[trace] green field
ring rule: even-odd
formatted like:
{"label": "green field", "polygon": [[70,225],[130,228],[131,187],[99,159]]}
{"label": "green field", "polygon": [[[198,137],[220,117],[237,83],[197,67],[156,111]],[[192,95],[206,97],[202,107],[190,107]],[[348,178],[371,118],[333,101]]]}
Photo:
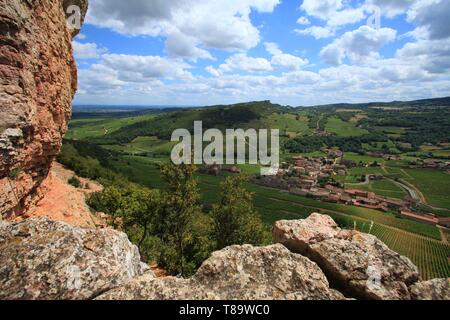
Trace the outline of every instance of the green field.
{"label": "green field", "polygon": [[145,116],[129,117],[121,118],[113,119],[115,118],[95,119],[82,119],[72,120],[69,126],[69,130],[65,137],[66,139],[79,140],[90,138],[100,137],[105,135],[105,128],[108,134],[112,133],[120,129],[125,126],[142,121],[147,120],[154,118],[154,115],[147,115]]}
{"label": "green field", "polygon": [[433,206],[446,208],[450,208],[450,174],[440,171],[436,170],[418,169],[410,170],[412,169],[406,169],[405,172],[414,179],[406,179],[411,183],[415,185],[424,195],[428,203]]}
{"label": "green field", "polygon": [[325,128],[327,132],[331,132],[337,134],[338,136],[345,137],[361,136],[368,133],[368,131],[364,129],[357,127],[354,123],[350,122],[345,122],[340,119],[336,117],[330,117],[327,123]]}
{"label": "green field", "polygon": [[131,142],[127,144],[119,145],[108,145],[102,146],[107,149],[130,154],[137,153],[149,153],[164,154],[169,155],[173,147],[177,143],[173,143],[169,141],[161,140],[156,137],[150,136],[152,137],[138,137]]}
{"label": "green field", "polygon": [[[374,192],[378,195],[387,197],[400,199],[404,199],[404,197],[408,195],[406,191],[394,183],[388,180],[382,180],[378,181],[371,181],[366,185],[360,185],[356,186],[357,189]],[[346,185],[350,188],[353,187],[350,185]]]}
{"label": "green field", "polygon": [[270,129],[278,128],[287,132],[294,132],[301,135],[303,135],[313,132],[308,126],[308,118],[304,116],[299,116],[299,119],[297,120],[298,115],[288,113],[282,114],[275,113],[270,115],[271,116],[266,117],[261,120],[264,124],[266,128],[272,128]]}
{"label": "green field", "polygon": [[[248,184],[246,188],[255,193],[255,207],[268,201],[277,208],[281,212],[292,206],[306,208],[314,210],[326,210],[376,222],[382,224],[414,233],[440,240],[440,233],[436,227],[405,219],[401,219],[390,213],[384,213],[374,210],[357,207],[327,203],[304,197],[284,193],[277,190],[262,187],[252,184]],[[120,161],[114,162],[115,169],[122,173],[133,181],[147,186],[153,188],[159,188],[163,185],[159,174],[158,163],[162,160],[142,157],[125,156]],[[203,200],[207,204],[219,199],[219,185],[224,177],[220,176],[199,175],[199,180],[202,191]],[[267,221],[271,222],[276,221],[269,217]]]}
{"label": "green field", "polygon": [[361,162],[367,164],[373,163],[374,162],[383,163],[384,161],[384,159],[382,158],[374,157],[366,155],[360,155],[356,153],[348,152],[344,154],[344,159],[353,161],[357,163]]}

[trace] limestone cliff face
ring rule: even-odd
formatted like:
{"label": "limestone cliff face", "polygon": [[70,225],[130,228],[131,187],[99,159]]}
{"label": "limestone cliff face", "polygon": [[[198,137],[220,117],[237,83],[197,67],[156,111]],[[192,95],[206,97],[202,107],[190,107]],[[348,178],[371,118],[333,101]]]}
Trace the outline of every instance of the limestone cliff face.
{"label": "limestone cliff face", "polygon": [[79,5],[82,21],[87,9],[87,0],[0,0],[0,214],[21,215],[23,211],[35,198],[37,189],[48,173],[52,162],[60,150],[62,138],[66,131],[71,112],[71,103],[77,87],[77,73],[71,45],[72,37],[78,32],[66,26],[66,9],[72,5]]}

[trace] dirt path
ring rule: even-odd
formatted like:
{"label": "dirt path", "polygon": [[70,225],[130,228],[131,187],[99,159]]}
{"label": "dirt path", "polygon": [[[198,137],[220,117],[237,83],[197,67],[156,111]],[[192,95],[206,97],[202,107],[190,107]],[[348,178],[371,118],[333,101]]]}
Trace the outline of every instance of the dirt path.
{"label": "dirt path", "polygon": [[437,226],[441,235],[442,241],[445,244],[449,245],[449,244],[446,233],[444,232],[444,228],[440,226]]}
{"label": "dirt path", "polygon": [[74,172],[63,167],[61,164],[54,162],[49,175],[44,181],[40,188],[40,190],[45,196],[32,208],[27,213],[26,217],[47,217],[52,220],[65,222],[73,225],[82,227],[95,228],[99,221],[92,215],[90,209],[86,203],[86,197],[95,192],[103,190],[102,186],[96,182],[86,179],[78,177],[81,183],[81,188],[76,188],[68,183],[69,179],[76,176]]}

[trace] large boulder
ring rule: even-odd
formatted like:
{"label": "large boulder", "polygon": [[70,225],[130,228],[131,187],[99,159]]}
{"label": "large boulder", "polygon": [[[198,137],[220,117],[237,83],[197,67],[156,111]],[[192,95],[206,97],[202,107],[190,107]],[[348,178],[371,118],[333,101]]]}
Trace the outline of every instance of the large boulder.
{"label": "large boulder", "polygon": [[408,288],[420,279],[417,267],[408,259],[391,250],[382,242],[374,236],[355,231],[341,230],[330,217],[317,214],[313,214],[308,219],[292,221],[280,221],[275,224],[273,231],[275,241],[283,244],[293,252],[301,253],[317,263],[324,272],[332,285],[350,297],[362,299],[411,299]]}
{"label": "large boulder", "polygon": [[[37,192],[42,181],[46,178],[53,160],[59,152],[71,113],[72,100],[77,87],[77,71],[72,52],[72,38],[78,31],[66,23],[66,19],[74,15],[82,22],[87,9],[87,0],[43,0],[35,1],[13,0],[0,0],[0,215],[15,216],[22,215],[30,204],[36,201],[42,193]],[[68,10],[73,5],[78,6],[79,11]]]}
{"label": "large boulder", "polygon": [[0,299],[91,299],[106,291],[126,283],[147,271],[148,267],[140,262],[140,257],[137,247],[130,243],[126,235],[120,232],[109,229],[84,229],[63,223],[40,218],[35,218],[12,224],[0,221]]}
{"label": "large boulder", "polygon": [[245,300],[264,299],[278,300],[289,299],[299,300],[336,299],[343,299],[342,294],[329,288],[328,281],[318,266],[303,256],[291,253],[283,245],[277,245],[261,248],[246,245],[244,246],[233,246],[214,253],[211,258],[204,262],[196,274],[191,279],[183,279],[171,277],[156,279],[151,275],[144,275],[124,286],[110,291],[99,297],[99,299],[110,300],[133,300],[137,299],[152,300],[168,300],[173,299],[194,300],[217,300],[241,299]]}
{"label": "large boulder", "polygon": [[445,279],[434,279],[429,281],[423,282],[419,282],[413,285],[410,290],[413,299],[420,300],[450,300],[450,277]]}

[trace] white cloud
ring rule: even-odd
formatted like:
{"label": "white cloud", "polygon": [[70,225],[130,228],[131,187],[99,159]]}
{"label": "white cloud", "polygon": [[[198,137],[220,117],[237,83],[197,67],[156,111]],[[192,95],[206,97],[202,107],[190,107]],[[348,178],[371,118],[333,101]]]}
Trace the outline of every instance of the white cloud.
{"label": "white cloud", "polygon": [[[259,12],[272,12],[281,0],[248,0],[232,1],[210,0],[130,0],[126,1],[120,0],[91,0],[87,22],[96,26],[109,28],[119,33],[133,36],[142,35],[167,37],[166,47],[169,54],[183,57],[212,59],[210,55],[206,50],[210,48],[229,50],[247,50],[256,46],[260,41],[260,32],[252,23],[250,17],[252,10]],[[186,40],[181,44],[177,43],[183,36]]]}
{"label": "white cloud", "polygon": [[309,15],[323,20],[327,20],[334,14],[339,10],[343,8],[342,0],[323,0],[319,1],[315,0],[304,0],[300,8],[304,11]]}
{"label": "white cloud", "polygon": [[[84,63],[80,64],[77,103],[154,104],[206,105],[270,99],[275,102],[302,105],[336,102],[352,102],[398,100],[443,96],[450,92],[450,47],[447,18],[449,0],[362,0],[354,1],[342,0],[304,1],[301,8],[305,13],[297,22],[305,28],[296,32],[320,39],[340,35],[320,51],[320,58],[331,66],[320,69],[305,58],[286,53],[275,42],[264,42],[269,57],[251,57],[247,50],[260,44],[262,36],[250,18],[251,11],[272,12],[279,0],[232,0],[228,1],[186,0],[91,0],[88,22],[130,36],[163,36],[167,57],[111,54],[107,54],[94,43],[80,43],[81,37],[75,39],[74,46],[77,59],[97,58],[97,62],[89,67]],[[407,32],[414,42],[407,43],[392,56],[383,58],[379,49],[396,39],[396,31],[387,27],[377,30],[364,26],[343,34],[342,26],[361,22],[370,12],[370,5],[379,5],[385,18],[407,13],[407,20],[416,26],[415,30]],[[203,63],[193,64],[198,59],[214,60],[212,48],[224,50],[229,56],[220,63],[212,62],[205,68]],[[207,73],[193,74],[195,67],[204,69]],[[317,27],[309,24],[321,20]],[[300,42],[297,50],[305,49]]]}
{"label": "white cloud", "polygon": [[87,36],[85,34],[81,33],[79,33],[75,38],[75,40],[83,40],[87,38]]}
{"label": "white cloud", "polygon": [[360,63],[369,58],[379,58],[378,50],[385,45],[395,40],[397,32],[393,29],[388,28],[374,29],[367,26],[362,26],[358,29],[353,31],[347,32],[339,38],[335,40],[320,51],[320,56],[325,63],[332,65],[338,65],[343,63],[346,57],[350,58],[355,63]]}
{"label": "white cloud", "polygon": [[431,39],[444,39],[450,37],[450,24],[448,20],[450,11],[450,1],[446,0],[420,0],[415,2],[407,14],[407,20],[417,25],[422,28],[422,31],[427,31],[427,36]]}
{"label": "white cloud", "polygon": [[261,58],[256,58],[250,57],[243,53],[239,53],[231,56],[225,60],[225,63],[220,65],[218,69],[222,72],[229,72],[235,70],[245,71],[250,72],[258,72],[271,71],[272,69],[271,63],[267,59]]}
{"label": "white cloud", "polygon": [[389,18],[393,18],[399,15],[406,13],[408,10],[417,0],[367,0],[366,3],[368,6],[373,5],[380,9],[382,15]]}
{"label": "white cloud", "polygon": [[413,43],[408,43],[396,52],[396,58],[400,61],[408,61],[410,65],[418,66],[430,73],[441,74],[450,71],[450,38],[442,40],[419,40]]}
{"label": "white cloud", "polygon": [[328,27],[335,27],[344,25],[357,23],[363,20],[366,16],[365,12],[367,9],[365,5],[361,5],[356,7],[351,7],[346,1],[340,0],[323,0],[319,1],[315,0],[304,0],[300,8],[308,15],[319,19],[325,21]]}
{"label": "white cloud", "polygon": [[212,75],[212,76],[217,77],[221,76],[223,73],[217,69],[210,65],[206,67],[205,70]]}
{"label": "white cloud", "polygon": [[298,18],[297,23],[301,25],[310,25],[311,23],[307,17],[301,16],[302,17]]}
{"label": "white cloud", "polygon": [[328,27],[312,26],[304,29],[295,29],[294,32],[301,35],[308,35],[313,37],[316,39],[320,39],[332,37],[335,35],[335,30],[332,29]]}
{"label": "white cloud", "polygon": [[94,59],[99,58],[102,54],[107,52],[107,50],[103,48],[99,48],[96,43],[81,43],[77,41],[73,41],[73,45],[74,53],[75,57],[80,60],[87,59]]}
{"label": "white cloud", "polygon": [[289,54],[284,53],[281,51],[276,43],[266,42],[265,45],[266,49],[272,56],[271,63],[272,65],[284,68],[290,71],[295,71],[300,70],[302,66],[308,64],[308,60]]}
{"label": "white cloud", "polygon": [[117,71],[119,78],[128,81],[134,81],[138,82],[147,79],[152,79],[161,78],[173,80],[174,79],[183,79],[187,80],[192,79],[192,75],[188,70],[191,66],[180,60],[174,59],[169,59],[158,56],[143,56],[119,54],[104,54],[101,63],[105,66]]}
{"label": "white cloud", "polygon": [[214,60],[211,54],[206,50],[202,49],[198,47],[199,43],[197,39],[193,37],[187,36],[177,31],[169,35],[166,44],[166,49],[169,55],[196,60],[197,59],[205,59]]}

